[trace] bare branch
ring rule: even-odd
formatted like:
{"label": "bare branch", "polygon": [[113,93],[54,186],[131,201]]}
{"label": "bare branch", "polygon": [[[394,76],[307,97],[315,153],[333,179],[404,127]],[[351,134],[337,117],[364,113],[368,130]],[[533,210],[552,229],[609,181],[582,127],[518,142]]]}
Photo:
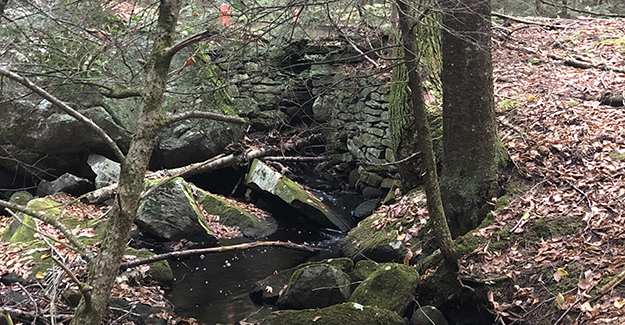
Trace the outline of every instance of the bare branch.
{"label": "bare branch", "polygon": [[247,249],[262,246],[276,246],[302,250],[310,252],[317,252],[325,249],[310,247],[289,242],[271,241],[264,241],[262,242],[257,242],[234,245],[230,246],[214,247],[173,252],[151,256],[146,258],[137,259],[125,262],[121,264],[120,269],[123,271],[129,268],[141,265],[155,262],[167,259],[192,256],[202,254]]}
{"label": "bare branch", "polygon": [[119,161],[124,161],[124,155],[121,150],[117,145],[106,133],[106,132],[91,120],[58,99],[43,89],[33,83],[28,79],[10,71],[0,68],[0,75],[5,76],[16,81],[39,95],[69,115],[86,125],[103,139],[112,150]]}
{"label": "bare branch", "polygon": [[167,50],[165,55],[172,56],[181,50],[190,45],[201,41],[215,35],[215,32],[208,29],[204,31],[191,36],[184,40],[180,42],[175,44],[169,48]]}
{"label": "bare branch", "polygon": [[90,304],[91,302],[91,296],[90,292],[92,289],[90,286],[84,283],[79,281],[76,276],[63,262],[56,258],[57,257],[52,256],[53,261],[65,271],[65,272],[79,288],[79,290],[85,299],[85,304]]}
{"label": "bare branch", "polygon": [[232,123],[240,124],[244,124],[247,122],[245,119],[235,116],[231,116],[209,112],[197,111],[189,111],[191,112],[186,112],[178,114],[173,115],[168,118],[165,125],[180,121],[193,118],[203,118]]}

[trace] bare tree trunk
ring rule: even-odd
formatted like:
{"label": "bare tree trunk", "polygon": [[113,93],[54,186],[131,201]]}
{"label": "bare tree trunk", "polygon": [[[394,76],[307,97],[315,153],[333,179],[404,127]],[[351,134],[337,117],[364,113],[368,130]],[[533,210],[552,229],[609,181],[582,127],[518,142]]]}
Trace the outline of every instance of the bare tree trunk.
{"label": "bare tree trunk", "polygon": [[478,226],[489,211],[488,201],[499,194],[498,178],[507,161],[505,150],[497,135],[494,108],[493,72],[491,56],[491,10],[490,1],[478,0],[468,0],[460,3],[454,0],[442,0],[443,14],[442,48],[443,62],[442,80],[443,84],[443,146],[442,193],[445,210],[453,236],[461,235]]}
{"label": "bare tree trunk", "polygon": [[147,81],[142,98],[142,105],[137,124],[137,131],[132,139],[128,153],[122,164],[116,206],[109,220],[109,225],[103,240],[99,254],[89,267],[88,284],[93,288],[92,295],[92,302],[89,304],[83,299],[76,311],[71,325],[100,324],[116,277],[129,236],[129,232],[138,208],[146,170],[156,139],[157,132],[165,120],[161,110],[162,97],[165,90],[172,54],[167,50],[174,44],[175,29],[182,0],[161,0],[157,28],[148,69]]}
{"label": "bare tree trunk", "polygon": [[428,123],[425,100],[424,99],[422,82],[419,69],[419,58],[416,54],[421,52],[416,42],[416,37],[413,29],[416,23],[413,9],[415,5],[404,0],[397,1],[399,22],[405,65],[407,73],[407,82],[408,104],[411,108],[416,132],[416,148],[421,157],[420,169],[423,174],[423,178],[427,199],[427,207],[437,242],[447,263],[453,267],[457,267],[457,258],[455,252],[455,246],[452,240],[442,204],[431,135]]}

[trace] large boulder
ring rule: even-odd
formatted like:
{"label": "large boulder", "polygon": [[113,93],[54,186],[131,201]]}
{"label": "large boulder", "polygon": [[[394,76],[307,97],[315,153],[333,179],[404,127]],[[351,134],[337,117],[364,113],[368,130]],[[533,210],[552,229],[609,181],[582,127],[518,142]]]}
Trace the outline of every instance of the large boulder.
{"label": "large boulder", "polygon": [[282,308],[293,309],[320,308],[344,302],[348,299],[351,293],[350,285],[351,281],[350,277],[339,269],[327,264],[319,264],[306,266],[295,271],[291,277],[288,285],[277,301],[277,305]]}
{"label": "large boulder", "polygon": [[416,261],[418,253],[422,251],[426,255],[437,249],[433,234],[430,230],[431,223],[427,223],[425,194],[421,191],[415,191],[403,197],[397,204],[386,207],[381,213],[375,213],[361,221],[341,240],[341,249],[344,255],[357,260],[365,258],[381,263],[390,262],[402,262],[407,255],[411,255],[407,250],[412,250],[413,256],[412,261]]}
{"label": "large boulder", "polygon": [[261,323],[263,325],[334,325],[338,324],[343,325],[405,325],[405,320],[394,312],[373,306],[367,306],[352,302],[348,302],[321,309],[293,310],[288,310],[271,315],[265,318]]}
{"label": "large boulder", "polygon": [[273,218],[267,214],[253,214],[238,206],[232,201],[222,197],[194,187],[194,193],[197,198],[196,200],[208,214],[219,216],[219,223],[228,226],[237,226],[246,237],[253,239],[259,239],[273,234],[277,229],[277,224]]}
{"label": "large boulder", "polygon": [[404,315],[408,307],[413,300],[413,294],[419,279],[419,273],[413,268],[403,264],[388,263],[381,267],[361,283],[354,291],[349,301],[359,303],[363,305],[377,306],[377,307],[393,311],[400,315]]}
{"label": "large boulder", "polygon": [[308,217],[323,226],[336,228],[342,231],[349,231],[351,223],[339,214],[335,213],[319,199],[300,185],[294,182],[257,159],[252,162],[246,178],[247,185],[274,195],[278,197],[293,207],[299,210]]}
{"label": "large boulder", "polygon": [[[217,245],[217,240],[208,227],[203,215],[199,210],[193,197],[192,190],[189,185],[181,178],[176,178],[161,186],[145,197],[142,201],[137,213],[136,223],[142,231],[156,238],[166,241],[176,241],[184,238],[192,241],[204,243],[206,245]],[[164,180],[155,180],[149,182],[148,187],[155,186]]]}
{"label": "large boulder", "polygon": [[432,306],[423,306],[416,310],[410,320],[410,325],[448,325],[448,322],[444,316],[436,307]]}
{"label": "large boulder", "polygon": [[[49,102],[33,98],[32,100],[8,101],[0,102],[0,155],[13,157],[13,159],[0,160],[0,164],[11,170],[18,168],[17,162],[38,167],[28,169],[29,173],[44,175],[42,171],[59,174],[84,162],[84,152],[108,151],[109,149],[102,139],[86,125],[58,109]],[[72,106],[78,111],[98,125],[116,142],[122,147],[126,146],[130,139],[131,133],[117,122],[120,122],[101,99],[99,95],[94,93],[75,93],[74,97],[81,106]],[[84,101],[79,100],[83,97]]]}
{"label": "large boulder", "polygon": [[177,122],[162,130],[158,135],[158,142],[152,158],[152,164],[161,168],[170,168],[183,166],[192,163],[205,160],[213,157],[223,152],[225,147],[229,144],[242,138],[244,134],[245,128],[243,125],[227,123],[208,119],[191,119]]}
{"label": "large boulder", "polygon": [[343,256],[342,258],[337,258],[327,259],[320,261],[304,263],[295,267],[280,271],[256,282],[250,292],[250,296],[256,303],[266,303],[275,304],[280,296],[280,292],[287,287],[292,275],[298,270],[304,267],[322,264],[330,265],[346,273],[352,272],[354,265],[352,260]]}

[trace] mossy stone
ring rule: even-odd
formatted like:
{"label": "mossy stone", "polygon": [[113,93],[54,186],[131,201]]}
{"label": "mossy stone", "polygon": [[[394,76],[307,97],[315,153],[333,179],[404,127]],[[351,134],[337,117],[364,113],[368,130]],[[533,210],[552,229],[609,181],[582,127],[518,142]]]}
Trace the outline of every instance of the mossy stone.
{"label": "mossy stone", "polygon": [[349,301],[358,303],[365,305],[375,306],[393,311],[402,316],[413,299],[414,290],[419,280],[419,273],[413,268],[407,265],[392,263],[387,263],[381,267],[361,283],[353,293]]}
{"label": "mossy stone", "polygon": [[364,324],[371,325],[405,325],[406,321],[394,312],[373,306],[364,306],[358,303],[348,302],[321,309],[295,310],[287,310],[276,315],[271,315],[265,318],[261,323],[263,325],[334,325],[338,324],[345,325],[360,325]]}
{"label": "mossy stone", "polygon": [[362,281],[370,276],[376,271],[380,268],[380,264],[368,259],[364,259],[357,262],[354,268],[353,275],[353,279],[356,281]]}

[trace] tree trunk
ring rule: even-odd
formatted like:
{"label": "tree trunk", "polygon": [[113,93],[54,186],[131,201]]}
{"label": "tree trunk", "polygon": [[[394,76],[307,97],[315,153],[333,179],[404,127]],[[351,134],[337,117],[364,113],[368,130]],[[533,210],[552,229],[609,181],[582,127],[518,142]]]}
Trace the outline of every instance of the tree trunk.
{"label": "tree trunk", "polygon": [[[420,164],[416,154],[417,150],[416,127],[412,108],[410,104],[410,95],[407,89],[408,76],[406,64],[399,63],[394,66],[392,73],[392,80],[389,101],[389,125],[393,150],[396,161],[402,161],[397,165],[402,181],[402,186],[408,190],[417,186],[423,182],[420,176]],[[440,50],[440,35],[438,27],[440,16],[436,10],[431,10],[435,0],[421,0],[412,5],[417,6],[419,23],[413,17],[409,18],[413,25],[407,28],[411,31],[409,36],[413,38],[417,35],[419,40],[418,53],[413,53],[413,56],[418,58],[415,67],[417,73],[421,73],[423,66],[429,81],[429,87],[439,98],[442,91],[440,76],[441,61]],[[400,59],[404,58],[404,47],[395,47],[395,57]],[[399,29],[397,35],[397,44],[402,44],[403,35]],[[399,17],[407,17],[405,13]],[[419,84],[424,84],[422,79]]]}
{"label": "tree trunk", "polygon": [[448,264],[455,268],[457,264],[455,249],[445,216],[441,199],[432,140],[427,117],[426,105],[423,94],[423,87],[419,67],[419,58],[417,54],[422,52],[417,43],[413,28],[416,22],[413,9],[415,4],[401,0],[397,1],[399,27],[401,43],[404,55],[404,63],[407,74],[407,84],[403,84],[407,96],[407,106],[411,108],[416,134],[416,148],[420,155],[420,169],[423,174],[423,178],[427,200],[427,206],[436,239],[442,254]]}
{"label": "tree trunk", "polygon": [[498,178],[507,161],[507,155],[497,135],[494,111],[494,97],[491,52],[491,6],[489,1],[471,0],[460,2],[453,0],[443,0],[443,20],[442,43],[443,67],[442,77],[443,87],[443,150],[442,189],[443,200],[451,231],[454,236],[461,235],[478,226],[488,212],[488,201],[499,194]]}
{"label": "tree trunk", "polygon": [[137,131],[133,137],[128,153],[122,162],[116,206],[109,220],[109,224],[98,255],[89,266],[88,283],[93,288],[92,295],[92,302],[89,304],[83,299],[76,311],[71,325],[100,324],[116,277],[129,236],[129,232],[138,208],[146,170],[156,139],[157,132],[164,122],[164,117],[161,111],[162,98],[165,88],[171,60],[171,54],[166,51],[174,42],[175,31],[181,0],[161,0],[157,27],[148,68],[147,81],[143,92],[142,105],[137,124]]}

